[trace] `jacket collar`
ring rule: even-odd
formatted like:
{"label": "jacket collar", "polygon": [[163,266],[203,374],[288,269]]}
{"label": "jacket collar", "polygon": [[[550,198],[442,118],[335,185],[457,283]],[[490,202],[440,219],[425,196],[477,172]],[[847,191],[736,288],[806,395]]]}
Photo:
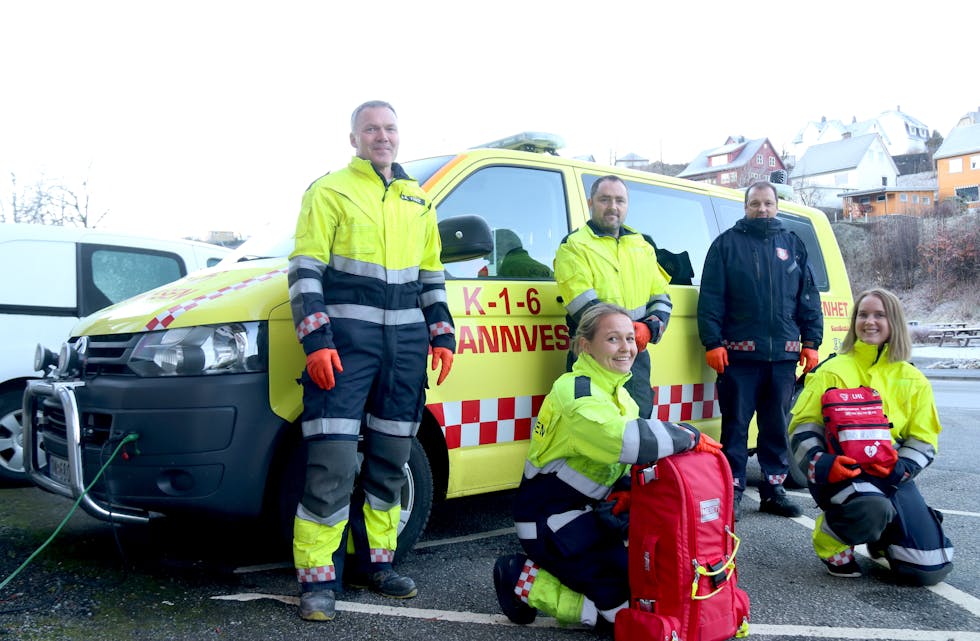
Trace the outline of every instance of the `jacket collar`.
{"label": "jacket collar", "polygon": [[886,343],[879,352],[878,346],[865,343],[857,339],[854,344],[853,351],[856,359],[863,365],[869,367],[879,362],[888,362],[888,355],[889,345]]}
{"label": "jacket collar", "polygon": [[[354,172],[367,176],[376,176],[380,178],[384,184],[385,179],[374,167],[369,160],[354,156],[351,160],[349,167]],[[396,180],[411,180],[400,164],[396,163],[392,163],[392,183]]]}
{"label": "jacket collar", "polygon": [[[607,232],[600,230],[591,219],[586,222],[586,224],[595,236],[600,237],[605,237],[616,238]],[[637,233],[626,225],[622,225],[620,229],[620,236],[631,235]]]}
{"label": "jacket collar", "polygon": [[599,365],[590,354],[582,352],[573,365],[572,371],[578,375],[583,375],[587,376],[602,389],[614,397],[616,397],[616,389],[624,384],[632,375],[630,372],[623,374],[609,370]]}

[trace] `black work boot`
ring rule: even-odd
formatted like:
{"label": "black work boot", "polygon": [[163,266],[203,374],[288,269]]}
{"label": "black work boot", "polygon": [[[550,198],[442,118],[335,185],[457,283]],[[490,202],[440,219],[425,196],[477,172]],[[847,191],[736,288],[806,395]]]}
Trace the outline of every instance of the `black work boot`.
{"label": "black work boot", "polygon": [[733,500],[733,521],[739,521],[742,515],[742,508],[741,504],[742,494],[740,493],[736,493]]}
{"label": "black work boot", "polygon": [[302,619],[310,621],[330,621],[334,619],[336,614],[335,605],[335,594],[332,589],[318,591],[302,592],[300,600],[299,615]]}
{"label": "black work boot", "polygon": [[515,554],[500,557],[496,560],[493,571],[494,584],[499,604],[503,613],[514,623],[524,625],[532,623],[536,617],[537,610],[531,607],[517,596],[515,588],[528,557],[522,554]]}
{"label": "black work boot", "polygon": [[789,518],[802,516],[802,509],[788,496],[784,487],[781,485],[771,485],[769,488],[769,495],[761,499],[759,511]]}
{"label": "black work boot", "polygon": [[350,578],[346,577],[348,586],[357,589],[369,588],[376,593],[389,598],[408,599],[416,596],[418,592],[416,585],[410,577],[400,575],[392,568],[388,568],[369,574],[352,574]]}

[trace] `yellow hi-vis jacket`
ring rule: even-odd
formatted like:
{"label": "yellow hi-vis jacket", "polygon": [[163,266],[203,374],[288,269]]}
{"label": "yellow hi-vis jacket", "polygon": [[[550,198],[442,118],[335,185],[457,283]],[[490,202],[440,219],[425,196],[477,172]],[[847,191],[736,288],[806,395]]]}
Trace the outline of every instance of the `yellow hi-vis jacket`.
{"label": "yellow hi-vis jacket", "polygon": [[289,281],[291,308],[298,336],[307,354],[325,347],[334,348],[330,318],[348,318],[386,325],[394,325],[426,322],[431,346],[455,349],[453,325],[446,301],[444,269],[440,259],[441,247],[435,211],[426,193],[398,164],[393,164],[393,180],[387,185],[368,160],[355,157],[346,168],[319,178],[306,191],[297,223],[295,248],[290,256]]}
{"label": "yellow hi-vis jacket", "polygon": [[672,308],[669,296],[666,291],[670,278],[657,261],[654,247],[640,234],[626,226],[622,227],[619,238],[595,230],[590,220],[586,225],[567,236],[557,250],[554,265],[559,292],[570,318],[570,329],[573,333],[584,311],[589,307],[599,302],[616,304],[626,309],[634,321],[644,322],[651,329],[651,343],[658,343],[669,321]]}
{"label": "yellow hi-vis jacket", "polygon": [[938,448],[938,439],[941,428],[931,386],[925,376],[910,363],[889,361],[887,344],[879,354],[877,346],[856,341],[852,351],[827,360],[806,376],[805,385],[793,409],[789,431],[794,458],[804,471],[817,453],[829,451],[825,435],[821,397],[826,390],[833,387],[844,389],[865,386],[871,387],[880,393],[884,411],[890,423],[892,440],[898,444],[898,457],[906,463],[905,470],[913,477],[933,461]]}

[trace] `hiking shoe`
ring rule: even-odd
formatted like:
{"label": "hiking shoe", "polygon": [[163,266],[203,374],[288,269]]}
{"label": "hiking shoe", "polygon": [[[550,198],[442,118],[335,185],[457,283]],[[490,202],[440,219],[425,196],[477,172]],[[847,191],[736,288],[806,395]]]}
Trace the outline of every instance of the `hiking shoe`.
{"label": "hiking shoe", "polygon": [[861,577],[863,573],[858,563],[853,558],[843,565],[836,565],[826,560],[822,560],[827,569],[828,573],[832,576],[844,578],[854,578]]}
{"label": "hiking shoe", "polygon": [[524,554],[515,554],[500,557],[496,560],[493,571],[493,578],[496,593],[501,610],[511,622],[522,625],[531,624],[536,618],[537,610],[531,607],[517,596],[515,589],[527,558]]}
{"label": "hiking shoe", "polygon": [[742,515],[741,501],[743,495],[739,494],[734,497],[733,504],[733,521],[739,521]]}
{"label": "hiking shoe", "polygon": [[335,603],[335,595],[334,590],[327,590],[308,592],[303,592],[300,599],[299,614],[300,618],[309,621],[330,621],[334,619],[336,614]]}
{"label": "hiking shoe", "polygon": [[759,511],[789,518],[802,516],[802,510],[799,505],[792,501],[787,494],[785,488],[781,485],[771,486],[772,496],[765,497],[761,499]]}
{"label": "hiking shoe", "polygon": [[353,588],[360,589],[368,588],[381,595],[389,598],[408,599],[416,596],[418,592],[416,585],[410,577],[399,575],[392,567],[370,574],[356,575],[348,581],[348,585]]}

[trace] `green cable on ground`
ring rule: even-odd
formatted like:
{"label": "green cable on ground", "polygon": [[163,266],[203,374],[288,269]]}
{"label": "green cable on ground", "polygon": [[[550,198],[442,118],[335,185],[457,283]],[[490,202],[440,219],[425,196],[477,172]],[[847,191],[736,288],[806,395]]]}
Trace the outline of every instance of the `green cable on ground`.
{"label": "green cable on ground", "polygon": [[2,590],[25,568],[50,544],[67,523],[70,518],[79,506],[81,501],[88,493],[103,474],[109,465],[115,458],[124,445],[130,442],[136,441],[140,436],[136,433],[130,433],[125,436],[112,453],[108,460],[103,464],[91,482],[77,499],[68,513],[47,540],[36,550],[11,574],[0,583],[0,590]]}

